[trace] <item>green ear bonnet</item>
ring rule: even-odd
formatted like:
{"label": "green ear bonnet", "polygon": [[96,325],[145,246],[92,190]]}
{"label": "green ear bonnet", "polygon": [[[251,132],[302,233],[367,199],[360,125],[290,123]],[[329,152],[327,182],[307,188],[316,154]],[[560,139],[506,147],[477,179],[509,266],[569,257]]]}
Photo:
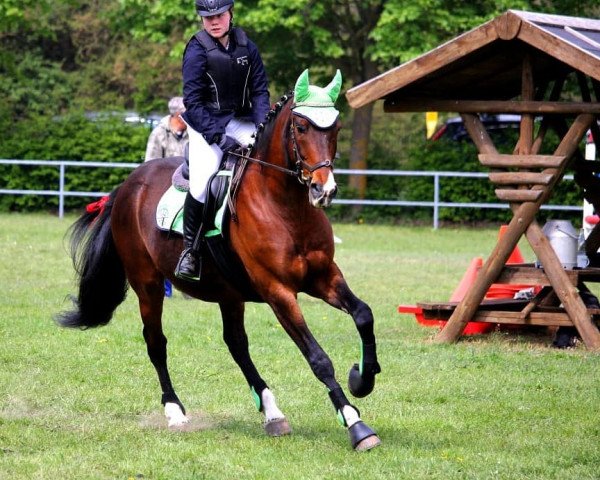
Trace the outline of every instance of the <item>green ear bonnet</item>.
{"label": "green ear bonnet", "polygon": [[294,89],[295,104],[292,108],[293,112],[307,119],[316,126],[320,128],[327,128],[333,125],[337,118],[340,112],[334,106],[340,92],[342,84],[342,76],[340,70],[338,69],[332,81],[325,87],[320,87],[309,84],[309,77],[308,68],[299,76]]}

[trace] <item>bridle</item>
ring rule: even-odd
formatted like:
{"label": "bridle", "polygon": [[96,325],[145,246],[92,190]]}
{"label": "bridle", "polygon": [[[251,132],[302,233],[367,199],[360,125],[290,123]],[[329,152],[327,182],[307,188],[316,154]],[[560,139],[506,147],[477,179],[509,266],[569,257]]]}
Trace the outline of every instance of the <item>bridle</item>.
{"label": "bridle", "polygon": [[[292,142],[293,160],[294,168],[286,168],[249,156],[251,148],[242,149],[241,153],[231,151],[228,153],[240,158],[266,167],[275,169],[288,175],[296,177],[299,182],[304,185],[309,186],[314,172],[322,168],[328,168],[333,169],[333,160],[328,160],[322,161],[313,166],[309,165],[306,161],[299,148],[295,135],[295,131],[296,125],[294,121],[295,114],[292,111],[291,116],[292,116],[289,129]],[[305,176],[303,171],[308,171],[309,175]]]}
{"label": "bridle", "polygon": [[[295,130],[296,126],[294,120],[296,114],[292,113],[292,118],[290,124],[290,133],[292,140],[293,147],[292,145],[295,163],[295,171],[298,179],[302,184],[309,185],[313,173],[317,170],[323,168],[328,168],[333,169],[333,163],[331,160],[327,160],[320,162],[313,166],[308,165],[298,146],[295,135]],[[308,171],[310,175],[304,177],[303,173],[304,169]]]}

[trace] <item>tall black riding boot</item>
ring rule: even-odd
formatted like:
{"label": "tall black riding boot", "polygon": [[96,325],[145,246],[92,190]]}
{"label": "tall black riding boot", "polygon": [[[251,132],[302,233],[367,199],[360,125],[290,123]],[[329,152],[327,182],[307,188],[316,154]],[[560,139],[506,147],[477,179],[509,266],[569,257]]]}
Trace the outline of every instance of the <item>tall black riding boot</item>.
{"label": "tall black riding boot", "polygon": [[184,248],[177,265],[175,272],[175,276],[182,279],[192,281],[199,281],[202,264],[202,259],[200,255],[200,249],[203,231],[202,227],[203,223],[202,220],[203,216],[204,204],[194,199],[188,191],[184,203],[183,238]]}

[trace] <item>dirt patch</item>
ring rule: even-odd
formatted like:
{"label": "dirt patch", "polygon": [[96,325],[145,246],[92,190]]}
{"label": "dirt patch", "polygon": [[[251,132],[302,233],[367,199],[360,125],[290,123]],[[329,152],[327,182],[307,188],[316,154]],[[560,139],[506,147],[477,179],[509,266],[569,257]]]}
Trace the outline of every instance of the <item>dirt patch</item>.
{"label": "dirt patch", "polygon": [[165,430],[180,432],[191,432],[207,430],[215,428],[218,422],[215,420],[200,412],[188,412],[187,416],[190,422],[182,426],[169,428],[167,425],[166,417],[160,412],[150,414],[141,416],[139,424],[143,428],[147,428]]}

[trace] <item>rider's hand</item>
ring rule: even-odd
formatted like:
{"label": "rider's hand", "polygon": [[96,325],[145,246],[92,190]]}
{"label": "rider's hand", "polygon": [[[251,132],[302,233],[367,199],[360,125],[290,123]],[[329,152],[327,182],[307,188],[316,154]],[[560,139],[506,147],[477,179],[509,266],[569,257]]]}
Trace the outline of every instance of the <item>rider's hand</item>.
{"label": "rider's hand", "polygon": [[235,139],[231,137],[224,134],[219,137],[215,142],[218,146],[224,153],[235,149],[239,145]]}

